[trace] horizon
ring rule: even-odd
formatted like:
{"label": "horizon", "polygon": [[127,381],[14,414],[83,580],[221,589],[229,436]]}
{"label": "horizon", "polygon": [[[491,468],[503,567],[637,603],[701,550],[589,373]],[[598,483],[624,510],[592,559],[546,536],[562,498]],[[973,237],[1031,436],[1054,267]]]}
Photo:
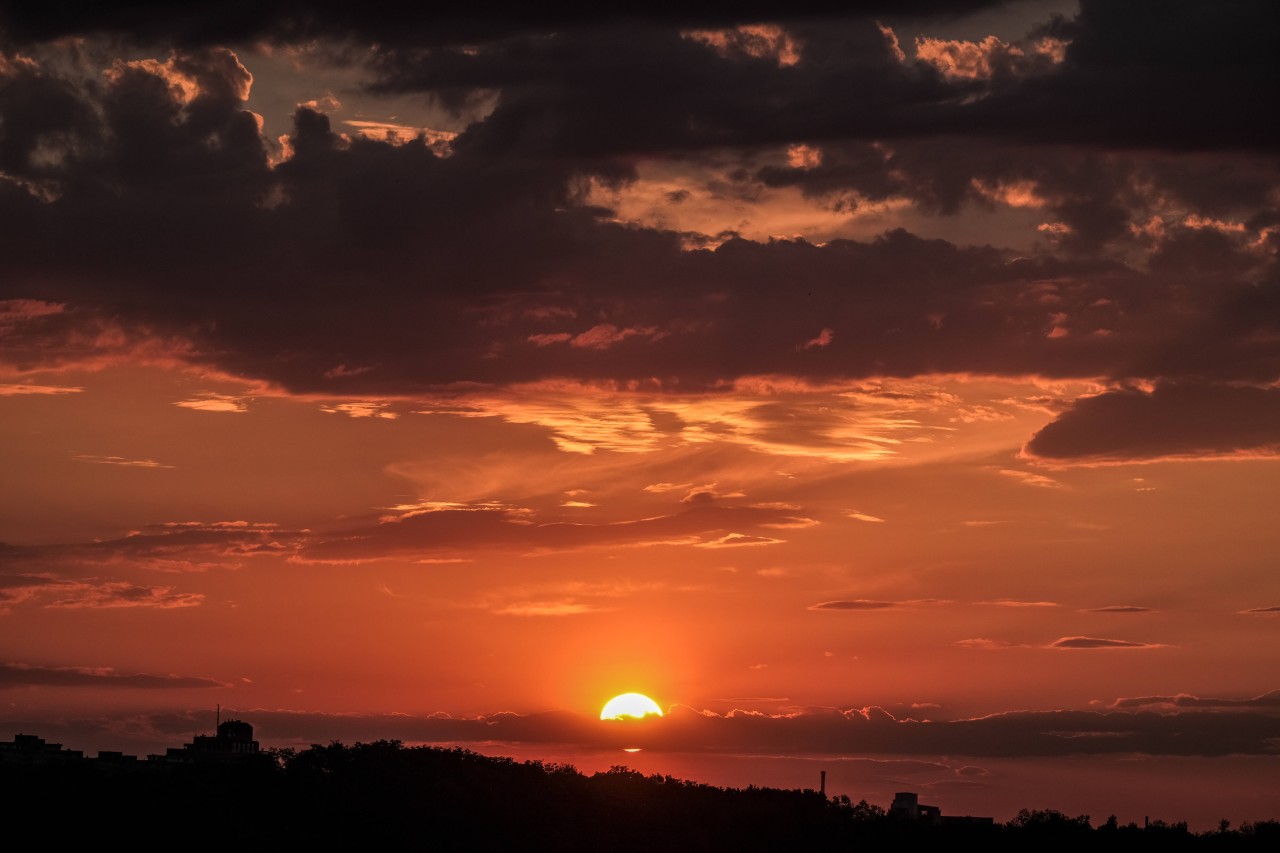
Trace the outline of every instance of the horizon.
{"label": "horizon", "polygon": [[[806,4],[525,11],[507,16],[373,4],[62,5],[56,12],[0,1],[0,737],[26,733],[89,752],[184,740],[221,705],[253,724],[265,747],[393,739],[605,770],[614,763],[724,787],[801,787],[827,769],[827,791],[878,803],[905,789],[951,813],[1011,818],[1021,808],[1185,821],[1194,829],[1280,818],[1280,476],[1280,139],[1265,116],[1280,99],[1269,3],[865,0],[836,13]],[[611,696],[649,696],[666,716],[611,730],[597,718]]]}
{"label": "horizon", "polygon": [[[468,745],[429,743],[405,743],[398,739],[377,738],[344,743],[336,738],[325,743],[311,743],[306,746],[275,747],[264,745],[258,750],[259,741],[254,740],[255,748],[253,752],[236,752],[222,759],[240,759],[269,754],[277,763],[282,759],[272,754],[280,751],[292,755],[310,749],[322,749],[332,746],[355,747],[380,743],[392,743],[401,748],[411,749],[420,748],[447,750],[461,749],[495,759],[522,761],[551,769],[567,767],[582,775],[587,776],[623,771],[640,773],[651,778],[662,778],[728,789],[765,788],[820,793],[833,801],[839,801],[843,795],[847,805],[859,802],[877,806],[881,805],[864,797],[856,799],[846,791],[827,791],[828,770],[818,769],[819,782],[817,787],[806,785],[772,785],[749,782],[745,784],[717,784],[657,771],[648,773],[626,764],[609,763],[607,767],[584,769],[568,761],[549,759],[544,755],[523,759],[510,753]],[[1105,817],[1067,812],[1049,805],[1032,808],[1022,807],[1007,819],[971,813],[960,814],[947,811],[934,804],[928,804],[927,808],[942,816],[971,817],[994,820],[996,824],[1012,823],[1027,812],[1056,813],[1071,819],[1083,819],[1096,829],[1103,823],[1114,823],[1119,826],[1146,826],[1153,821],[1157,826],[1184,827],[1190,832],[1199,834],[1222,830],[1222,818],[1198,827],[1191,821],[1175,817],[1143,815],[1140,820],[1123,820],[1112,811]],[[238,718],[221,718],[215,729],[218,739],[203,733],[192,735],[192,741],[179,748],[168,748],[145,756],[145,762],[149,765],[155,760],[172,760],[174,752],[183,752],[197,746],[201,739],[220,740],[222,723],[244,724],[249,722]],[[1274,818],[1259,818],[1228,823],[1237,830],[1247,825],[1274,822]],[[96,757],[84,752],[80,760],[112,759],[120,751],[103,750]],[[63,752],[69,750],[66,745],[49,741],[36,735],[24,733],[28,737],[37,737],[46,748],[52,746]],[[896,789],[883,807],[886,814],[903,793]],[[631,758],[643,750],[634,748],[620,750]],[[917,792],[907,791],[909,797],[918,798]],[[144,757],[127,754],[122,757],[140,759]],[[814,760],[815,766],[821,767],[822,761]],[[627,728],[634,728],[638,725],[633,722]],[[11,743],[17,743],[16,736]]]}

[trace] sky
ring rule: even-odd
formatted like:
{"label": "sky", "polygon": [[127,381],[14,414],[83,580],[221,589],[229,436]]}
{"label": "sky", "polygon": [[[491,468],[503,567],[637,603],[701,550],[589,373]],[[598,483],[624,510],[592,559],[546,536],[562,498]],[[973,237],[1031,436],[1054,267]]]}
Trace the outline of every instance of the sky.
{"label": "sky", "polygon": [[[1280,96],[1268,2],[887,2],[736,4],[694,12],[613,4],[595,14],[550,4],[502,18],[432,5],[297,2],[0,6],[0,739],[27,732],[84,751],[160,752],[211,732],[217,711],[250,722],[264,747],[395,738],[604,770],[616,764],[719,785],[818,786],[884,806],[902,789],[949,813],[1011,818],[1022,807],[1207,827],[1280,817],[1280,269],[1280,138],[1270,116]],[[633,724],[598,721],[605,700],[631,690],[653,697],[667,715]]]}

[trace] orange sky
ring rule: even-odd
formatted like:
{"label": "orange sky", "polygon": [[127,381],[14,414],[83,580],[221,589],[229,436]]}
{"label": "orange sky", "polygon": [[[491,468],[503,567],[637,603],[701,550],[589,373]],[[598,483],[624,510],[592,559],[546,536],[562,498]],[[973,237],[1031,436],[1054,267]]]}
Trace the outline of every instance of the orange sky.
{"label": "orange sky", "polygon": [[[276,7],[219,29],[213,7],[144,28],[89,13],[78,26],[5,11],[0,29],[0,472],[0,739],[31,732],[85,751],[160,752],[210,728],[214,705],[250,722],[266,746],[397,738],[606,769],[614,763],[726,785],[816,786],[887,806],[895,790],[914,790],[946,812],[1011,817],[1021,807],[1214,824],[1280,817],[1277,532],[1280,430],[1280,184],[1273,139],[1243,108],[1274,83],[1239,86],[1214,56],[1197,3],[1153,31],[1154,5],[973,2],[955,19],[868,10],[842,19],[650,18],[630,29],[613,18],[480,24],[446,15],[387,24],[321,15],[300,33]],[[627,754],[595,716],[611,695],[643,691],[670,712]],[[1211,24],[1232,35],[1253,31],[1246,3]],[[1138,76],[1108,50],[1141,42]]]}

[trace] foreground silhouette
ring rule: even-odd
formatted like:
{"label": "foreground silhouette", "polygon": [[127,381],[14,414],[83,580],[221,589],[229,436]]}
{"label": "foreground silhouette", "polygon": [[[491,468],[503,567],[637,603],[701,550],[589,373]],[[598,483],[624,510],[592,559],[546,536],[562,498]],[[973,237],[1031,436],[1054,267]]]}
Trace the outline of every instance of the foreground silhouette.
{"label": "foreground silhouette", "polygon": [[1280,849],[1280,821],[1267,821],[1205,833],[1189,833],[1185,824],[1119,825],[1113,818],[1094,828],[1087,816],[1025,810],[1008,823],[946,825],[894,817],[878,806],[808,790],[722,788],[663,776],[646,776],[622,766],[588,776],[570,766],[483,756],[467,750],[406,746],[386,740],[349,746],[338,743],[301,750],[268,750],[235,762],[122,764],[90,761],[49,764],[0,763],[0,789],[11,826],[23,825],[38,839],[88,842],[127,837],[133,847],[248,848],[351,845],[363,849],[622,851],[766,851],[804,848],[849,850],[861,845],[978,844],[997,850],[1231,850]]}

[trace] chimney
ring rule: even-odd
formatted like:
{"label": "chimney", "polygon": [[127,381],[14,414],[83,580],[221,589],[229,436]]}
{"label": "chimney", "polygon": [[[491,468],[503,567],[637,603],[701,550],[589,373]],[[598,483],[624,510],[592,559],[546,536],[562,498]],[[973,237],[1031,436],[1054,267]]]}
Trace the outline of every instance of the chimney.
{"label": "chimney", "polygon": [[825,791],[826,771],[822,770],[820,773],[820,792],[825,798]]}

